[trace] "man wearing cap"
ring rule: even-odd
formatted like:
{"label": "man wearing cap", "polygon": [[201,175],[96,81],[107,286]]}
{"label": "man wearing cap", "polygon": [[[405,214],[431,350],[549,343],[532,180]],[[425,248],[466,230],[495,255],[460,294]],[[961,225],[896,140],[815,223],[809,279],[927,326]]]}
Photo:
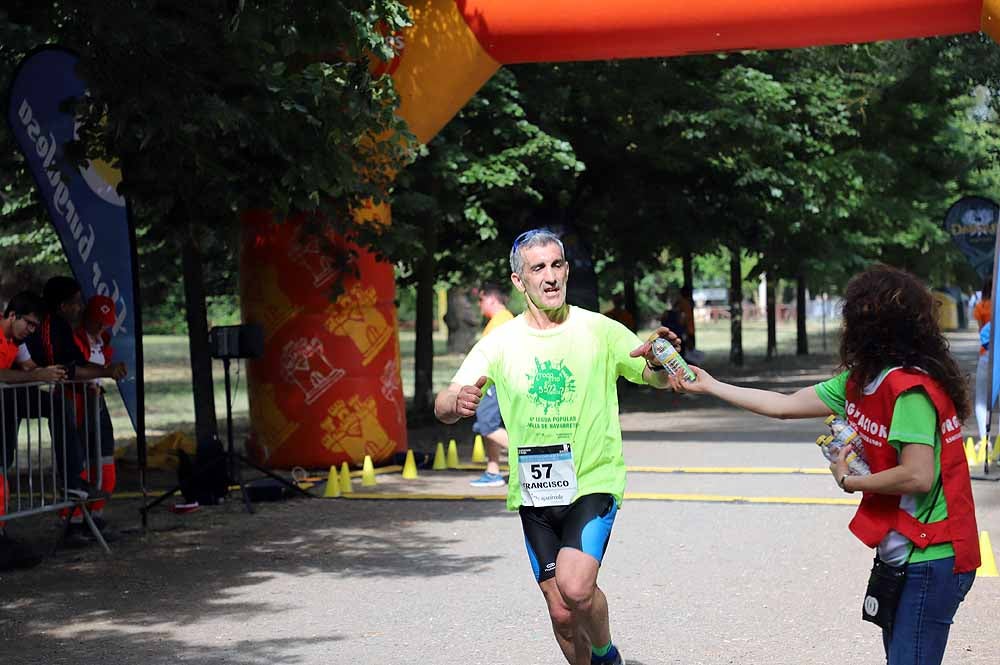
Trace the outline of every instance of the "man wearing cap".
{"label": "man wearing cap", "polygon": [[[621,665],[624,661],[611,637],[607,600],[596,580],[624,492],[626,476],[616,390],[617,377],[663,389],[669,385],[662,367],[645,344],[620,323],[566,302],[569,267],[560,238],[548,230],[537,229],[523,233],[515,240],[510,254],[511,280],[525,298],[525,312],[481,339],[470,351],[449,386],[435,396],[435,415],[446,425],[476,414],[488,383],[494,385],[509,437],[509,478],[507,507],[520,513],[529,562],[545,602],[558,646],[571,665]],[[670,334],[671,344],[680,340]]]}
{"label": "man wearing cap", "polygon": [[[109,329],[114,325],[116,318],[114,301],[104,295],[95,295],[88,301],[83,313],[81,324],[74,332],[74,341],[89,363],[110,373],[109,377],[118,380],[126,376],[127,372],[124,362],[112,363],[113,351]],[[91,455],[91,464],[87,472],[89,482],[96,485],[101,492],[110,498],[116,486],[116,468],[114,454],[115,446],[113,428],[100,379],[92,379],[86,406],[90,411],[92,421],[100,426],[93,427],[87,432]],[[106,524],[103,519],[104,499],[92,503],[91,509],[98,525]],[[106,536],[110,530],[106,527],[101,534]],[[96,471],[99,463],[100,474]]]}

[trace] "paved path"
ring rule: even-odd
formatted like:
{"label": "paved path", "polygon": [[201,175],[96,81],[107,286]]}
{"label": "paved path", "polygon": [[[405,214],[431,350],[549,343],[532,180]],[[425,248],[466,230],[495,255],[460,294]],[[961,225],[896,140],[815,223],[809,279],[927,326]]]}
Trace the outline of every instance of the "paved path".
{"label": "paved path", "polygon": [[[524,552],[518,518],[504,512],[502,501],[416,501],[318,500],[265,505],[257,516],[244,515],[237,503],[183,517],[157,513],[150,534],[128,534],[109,561],[93,551],[61,553],[35,570],[0,577],[0,658],[5,665],[230,664],[556,664],[561,662]],[[877,629],[860,621],[860,601],[872,555],[847,532],[850,506],[628,500],[617,519],[601,579],[612,609],[613,634],[630,663],[805,665],[882,662]],[[636,390],[625,395],[622,418],[628,465],[823,468],[822,459],[812,442],[823,429],[821,421],[778,422],[745,414],[709,400]],[[629,492],[813,499],[844,499],[828,475],[671,474],[631,473]],[[1000,659],[1000,578],[980,578],[959,612],[945,663],[995,665]],[[380,475],[378,492],[462,493],[475,472],[424,472],[416,482]],[[1000,556],[1000,483],[975,483],[980,528],[988,531]],[[830,367],[799,367],[787,379],[747,370],[738,379],[788,390],[829,377]],[[966,367],[974,367],[974,337],[960,334],[953,345]],[[119,506],[120,521],[132,519],[126,506]]]}

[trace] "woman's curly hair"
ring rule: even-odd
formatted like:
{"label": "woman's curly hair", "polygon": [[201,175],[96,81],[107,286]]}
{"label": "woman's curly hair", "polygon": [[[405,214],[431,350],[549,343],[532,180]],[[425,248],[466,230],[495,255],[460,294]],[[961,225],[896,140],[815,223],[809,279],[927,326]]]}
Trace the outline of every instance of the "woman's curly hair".
{"label": "woman's curly hair", "polygon": [[948,343],[941,332],[935,316],[935,302],[930,292],[922,282],[908,272],[883,265],[875,265],[852,278],[847,287],[843,309],[843,328],[840,349],[841,365],[865,386],[888,367],[898,366],[922,369],[938,382],[951,399],[961,420],[967,418],[971,409],[967,379],[950,353]]}

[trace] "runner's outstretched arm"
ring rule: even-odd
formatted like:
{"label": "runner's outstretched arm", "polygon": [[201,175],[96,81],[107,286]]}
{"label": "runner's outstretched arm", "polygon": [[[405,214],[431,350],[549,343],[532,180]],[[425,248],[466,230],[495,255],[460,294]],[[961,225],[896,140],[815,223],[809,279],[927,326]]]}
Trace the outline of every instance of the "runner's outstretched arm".
{"label": "runner's outstretched arm", "polygon": [[468,385],[464,386],[457,383],[452,383],[445,389],[439,392],[435,398],[434,409],[435,416],[442,422],[446,424],[453,424],[461,418],[474,416],[483,395],[482,389],[488,381],[487,376],[481,376],[474,385]]}

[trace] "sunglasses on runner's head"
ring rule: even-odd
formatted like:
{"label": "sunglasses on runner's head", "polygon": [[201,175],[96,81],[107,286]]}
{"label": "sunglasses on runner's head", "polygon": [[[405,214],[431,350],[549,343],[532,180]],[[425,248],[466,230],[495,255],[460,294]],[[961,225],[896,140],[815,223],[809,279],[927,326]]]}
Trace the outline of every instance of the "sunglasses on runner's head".
{"label": "sunglasses on runner's head", "polygon": [[513,243],[512,251],[516,252],[521,244],[527,241],[531,238],[544,232],[544,229],[532,229],[522,233],[516,237]]}

